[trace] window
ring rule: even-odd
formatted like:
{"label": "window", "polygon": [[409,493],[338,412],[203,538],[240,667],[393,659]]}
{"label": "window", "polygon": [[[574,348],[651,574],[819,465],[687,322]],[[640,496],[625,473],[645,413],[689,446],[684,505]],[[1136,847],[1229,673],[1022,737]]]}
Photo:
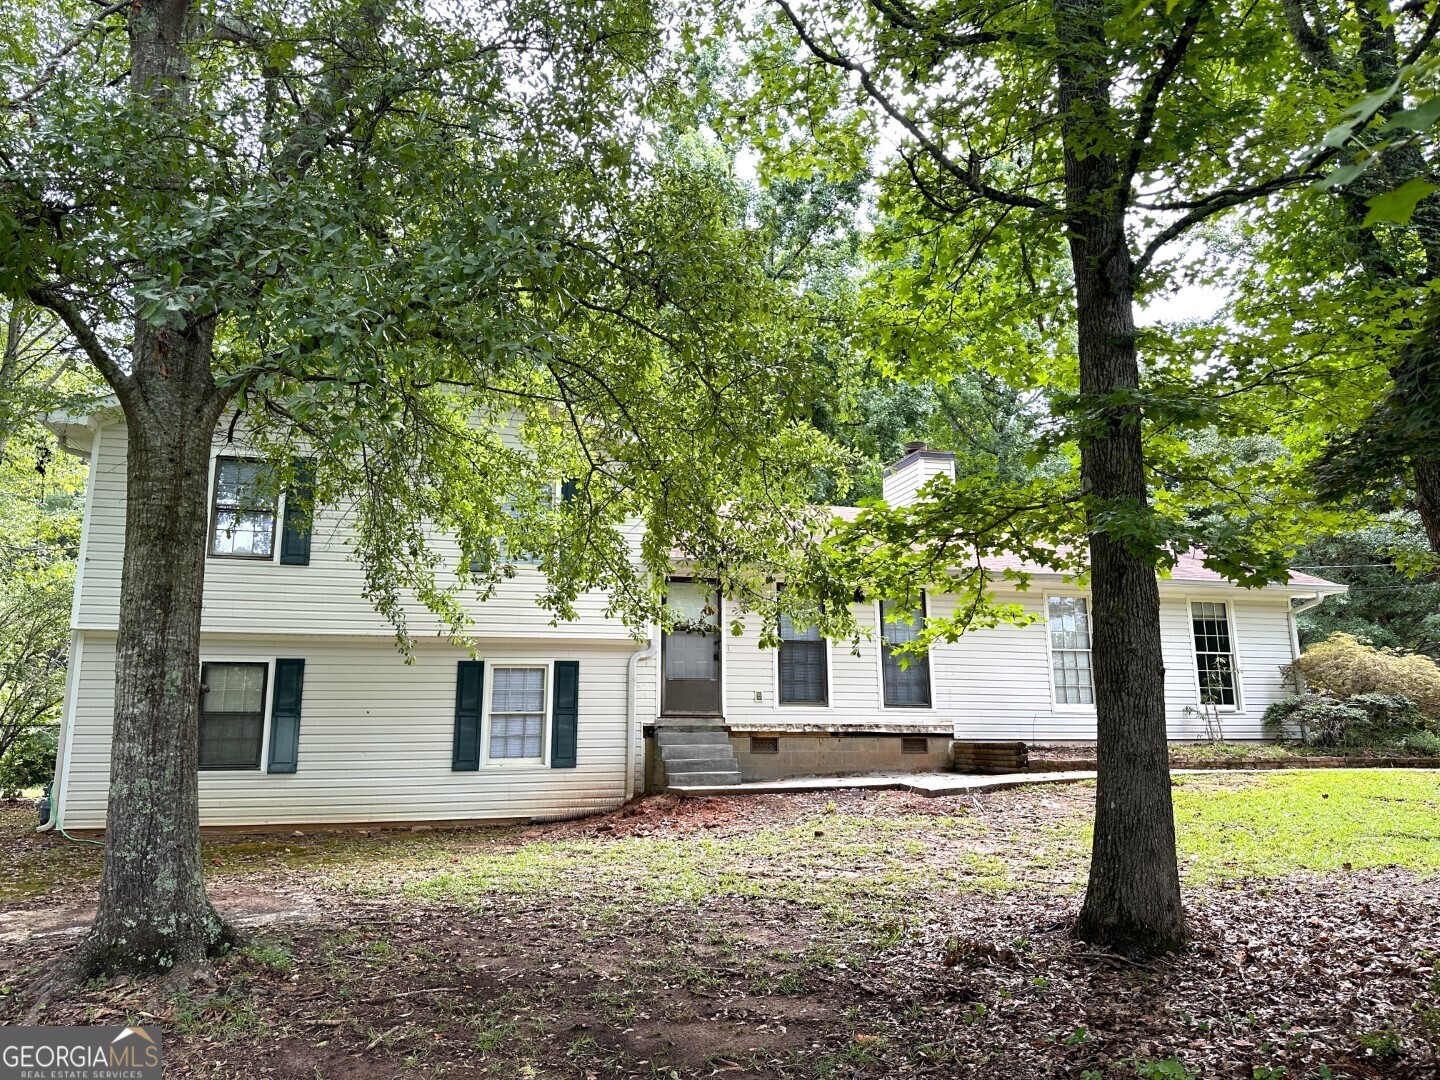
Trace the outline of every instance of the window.
{"label": "window", "polygon": [[1191,605],[1193,633],[1201,704],[1233,708],[1237,706],[1236,666],[1226,604],[1218,602],[1196,602]]}
{"label": "window", "polygon": [[273,556],[276,518],[276,495],[269,489],[270,471],[263,462],[232,458],[217,458],[216,463],[210,553],[216,556],[267,559]]}
{"label": "window", "polygon": [[802,704],[823,706],[828,703],[827,676],[827,643],[816,627],[799,630],[785,614],[780,617],[779,680],[779,700],[781,704]]}
{"label": "window", "polygon": [[542,667],[517,667],[494,667],[491,691],[488,756],[489,760],[539,760],[543,757],[546,669]]}
{"label": "window", "polygon": [[267,665],[263,663],[207,663],[202,666],[201,678],[202,686],[199,739],[199,767],[203,769],[224,770],[259,769],[263,734],[265,690]]}
{"label": "window", "polygon": [[923,595],[918,606],[888,601],[881,601],[883,701],[886,707],[928,707],[932,704],[928,656],[900,652],[903,646],[917,639],[924,627],[925,611]]}
{"label": "window", "polygon": [[1062,705],[1094,705],[1094,698],[1091,659],[1091,630],[1087,598],[1051,596],[1047,602],[1055,703]]}

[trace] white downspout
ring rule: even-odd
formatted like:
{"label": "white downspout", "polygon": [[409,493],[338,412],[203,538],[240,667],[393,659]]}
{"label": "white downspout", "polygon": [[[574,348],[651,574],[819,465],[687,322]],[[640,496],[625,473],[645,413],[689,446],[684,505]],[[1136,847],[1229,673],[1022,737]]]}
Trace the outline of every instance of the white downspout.
{"label": "white downspout", "polygon": [[625,799],[627,803],[635,796],[635,768],[637,738],[636,711],[637,691],[636,687],[637,667],[640,660],[653,658],[656,654],[659,640],[658,629],[652,627],[652,632],[643,649],[632,653],[628,661],[627,682],[627,735],[625,761]]}
{"label": "white downspout", "polygon": [[[1297,616],[1316,607],[1326,599],[1328,594],[1318,592],[1315,596],[1298,605],[1290,605],[1289,610],[1289,627],[1290,647],[1292,655],[1292,665],[1300,659],[1301,652],[1298,635],[1298,627]],[[1299,680],[1297,673],[1297,685]]]}

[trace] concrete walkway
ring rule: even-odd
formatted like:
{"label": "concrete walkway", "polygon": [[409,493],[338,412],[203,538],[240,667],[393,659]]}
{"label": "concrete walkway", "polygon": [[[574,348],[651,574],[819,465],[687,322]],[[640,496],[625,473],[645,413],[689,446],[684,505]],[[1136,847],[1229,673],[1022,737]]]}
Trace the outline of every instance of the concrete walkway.
{"label": "concrete walkway", "polygon": [[858,789],[904,790],[930,797],[958,795],[1038,784],[1071,783],[1096,779],[1095,771],[1072,771],[981,775],[950,773],[904,773],[855,776],[809,777],[724,785],[671,785],[665,790],[669,793],[691,796],[771,794],[783,794]]}

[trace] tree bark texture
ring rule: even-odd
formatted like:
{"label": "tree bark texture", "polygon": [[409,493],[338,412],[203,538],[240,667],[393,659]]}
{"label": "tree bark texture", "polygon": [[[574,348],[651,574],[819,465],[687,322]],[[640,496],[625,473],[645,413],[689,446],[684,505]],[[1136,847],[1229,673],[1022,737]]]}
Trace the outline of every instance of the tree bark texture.
{"label": "tree bark texture", "polygon": [[207,544],[210,449],[226,396],[215,388],[210,371],[212,324],[206,322],[183,333],[137,327],[134,384],[122,398],[129,428],[126,528],[117,642],[115,706],[104,860],[98,912],[80,959],[91,971],[162,970],[200,966],[226,933],[204,890],[200,849],[197,775],[201,612]]}
{"label": "tree bark texture", "polygon": [[[1082,483],[1091,500],[1089,545],[1092,607],[1092,660],[1097,710],[1097,800],[1090,876],[1076,931],[1080,938],[1128,955],[1168,952],[1184,944],[1187,934],[1179,884],[1168,759],[1158,584],[1153,563],[1109,529],[1101,514],[1142,512],[1148,503],[1139,405],[1123,403],[1108,406],[1081,439]],[[1111,120],[1111,80],[1102,9],[1097,0],[1056,0],[1053,10],[1062,53],[1057,68],[1060,108],[1065,120],[1065,178],[1067,219],[1075,281],[1081,394],[1092,399],[1139,388],[1139,371],[1133,311],[1132,260],[1125,232],[1125,182],[1118,156],[1093,140]]]}

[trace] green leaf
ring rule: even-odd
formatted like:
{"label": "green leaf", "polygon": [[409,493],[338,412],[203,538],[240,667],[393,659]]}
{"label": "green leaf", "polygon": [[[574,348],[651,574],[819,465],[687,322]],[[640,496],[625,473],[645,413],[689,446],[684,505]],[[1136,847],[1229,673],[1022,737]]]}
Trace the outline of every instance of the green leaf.
{"label": "green leaf", "polygon": [[1395,190],[1380,194],[1365,201],[1369,209],[1362,223],[1362,228],[1381,222],[1408,223],[1419,201],[1440,189],[1440,185],[1418,178],[1413,178]]}

